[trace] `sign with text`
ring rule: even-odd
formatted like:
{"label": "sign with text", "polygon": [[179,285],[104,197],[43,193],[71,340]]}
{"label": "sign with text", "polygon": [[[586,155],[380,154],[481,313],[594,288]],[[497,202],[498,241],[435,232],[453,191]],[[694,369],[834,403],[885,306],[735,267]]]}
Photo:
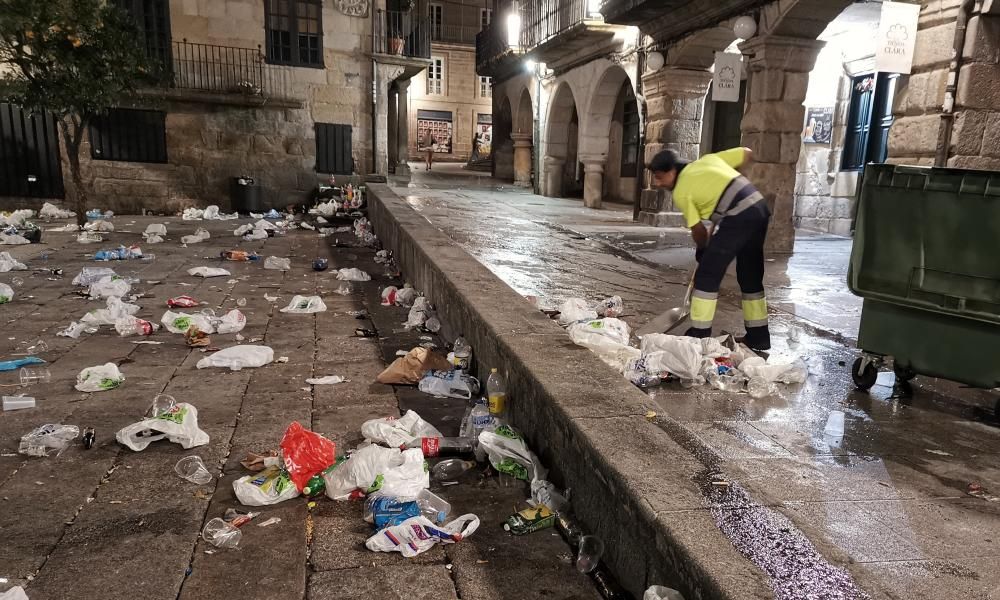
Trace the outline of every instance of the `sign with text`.
{"label": "sign with text", "polygon": [[740,95],[740,87],[742,67],[742,55],[735,53],[715,52],[715,61],[712,94],[712,100],[718,102],[738,102]]}
{"label": "sign with text", "polygon": [[887,1],[882,4],[881,17],[876,49],[876,70],[880,72],[907,74],[911,73],[916,38],[921,5]]}

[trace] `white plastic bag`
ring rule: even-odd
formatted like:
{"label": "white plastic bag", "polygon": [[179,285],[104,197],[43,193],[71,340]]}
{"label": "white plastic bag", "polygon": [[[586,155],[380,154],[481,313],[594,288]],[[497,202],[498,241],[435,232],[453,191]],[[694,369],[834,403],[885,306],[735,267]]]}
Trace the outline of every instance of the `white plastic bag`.
{"label": "white plastic bag", "polygon": [[475,389],[479,389],[479,382],[473,376],[459,376],[460,371],[433,371],[426,374],[418,383],[418,390],[436,397],[446,397],[470,400]]}
{"label": "white plastic bag", "polygon": [[74,339],[78,339],[82,333],[88,329],[88,325],[83,322],[71,322],[64,330],[57,332],[57,336],[68,337]]}
{"label": "white plastic bag", "polygon": [[232,275],[228,270],[222,268],[202,267],[196,267],[188,270],[188,274],[194,276],[199,276],[205,278]]}
{"label": "white plastic bag", "polygon": [[0,252],[0,272],[7,272],[17,270],[26,270],[27,266],[25,264],[18,261],[11,256],[9,252]]}
{"label": "white plastic bag", "polygon": [[168,310],[162,316],[160,321],[169,332],[182,334],[186,333],[191,326],[195,326],[204,333],[209,334],[214,333],[214,328],[210,318],[200,314],[193,315],[181,312],[175,312]]}
{"label": "white plastic bag", "polygon": [[360,489],[366,492],[382,491],[385,493],[406,498],[414,498],[421,489],[427,489],[430,484],[429,473],[424,467],[424,459],[422,451],[416,448],[401,451],[397,448],[387,448],[376,445],[366,445],[355,451],[348,460],[323,474],[327,496],[335,500],[347,500],[355,489]]}
{"label": "white plastic bag", "polygon": [[701,340],[684,336],[676,336],[664,334],[650,334],[643,337],[641,343],[641,349],[649,369],[656,372],[666,372],[688,381],[697,381],[701,378],[702,366],[704,359],[702,355],[702,344]]}
{"label": "white plastic bag", "polygon": [[110,221],[101,219],[103,220],[90,221],[84,225],[84,230],[91,232],[99,232],[111,233],[115,231],[114,224]]}
{"label": "white plastic bag", "polygon": [[128,316],[136,315],[140,308],[138,305],[123,302],[120,297],[112,296],[106,299],[106,308],[91,310],[81,318],[81,323],[92,325],[114,325],[118,320]]}
{"label": "white plastic bag", "polygon": [[144,235],[154,235],[165,236],[167,233],[166,225],[162,224],[149,224],[144,231]]}
{"label": "white plastic bag", "polygon": [[269,238],[266,230],[259,228],[253,228],[247,233],[242,237],[248,241],[254,241],[261,240]]}
{"label": "white plastic bag", "polygon": [[415,289],[411,287],[404,287],[404,288],[397,290],[395,297],[395,305],[403,307],[408,307],[412,306],[417,296],[417,293]]}
{"label": "white plastic bag", "polygon": [[217,205],[209,205],[204,209],[202,214],[202,218],[206,220],[213,220],[219,218],[220,210]]}
{"label": "white plastic bag", "polygon": [[492,466],[498,471],[522,480],[531,481],[538,479],[544,479],[547,473],[537,457],[528,447],[522,436],[514,429],[507,425],[501,425],[493,431],[484,431],[479,434],[479,445],[486,453]]}
{"label": "white plastic bag", "polygon": [[197,416],[197,409],[189,403],[178,403],[173,407],[157,416],[126,426],[117,432],[116,437],[118,442],[135,451],[143,451],[150,443],[164,439],[179,444],[185,449],[206,445],[209,441],[209,436],[198,427]]}
{"label": "white plastic bag", "polygon": [[95,392],[104,391],[116,388],[124,382],[125,377],[119,370],[116,364],[110,362],[103,365],[84,368],[78,375],[75,389],[82,392]]}
{"label": "white plastic bag", "polygon": [[438,543],[455,543],[470,536],[479,528],[480,520],[475,514],[465,514],[445,525],[439,527],[424,516],[413,517],[397,525],[387,527],[376,533],[366,541],[366,547],[370,550],[380,552],[390,552],[397,551],[407,558],[415,556],[429,549]]}
{"label": "white plastic bag", "polygon": [[338,280],[351,281],[371,281],[371,278],[369,274],[357,268],[343,268],[338,270],[337,277]]}
{"label": "white plastic bag", "polygon": [[0,304],[4,304],[9,302],[13,300],[14,296],[14,290],[8,285],[0,283]]}
{"label": "white plastic bag", "polygon": [[131,284],[124,279],[116,276],[107,276],[96,282],[91,284],[88,293],[91,299],[101,299],[113,297],[120,298],[128,293],[131,289]]}
{"label": "white plastic bag", "polygon": [[192,207],[185,209],[182,214],[182,220],[197,220],[202,219],[204,214],[204,210]]}
{"label": "white plastic bag", "polygon": [[605,318],[575,323],[570,325],[567,330],[574,342],[580,345],[584,345],[577,338],[585,338],[595,335],[600,335],[609,339],[614,342],[624,345],[628,345],[630,340],[630,329],[626,323],[616,318]]}
{"label": "white plastic bag", "polygon": [[617,317],[622,314],[624,307],[623,301],[621,297],[616,295],[608,298],[599,303],[596,307],[596,311],[600,317]]}
{"label": "white plastic bag", "polygon": [[72,440],[79,436],[79,428],[73,425],[53,424],[44,424],[21,437],[18,449],[19,454],[42,457],[48,456],[54,451],[57,456],[61,454]]}
{"label": "white plastic bag", "polygon": [[38,216],[41,219],[54,219],[71,218],[76,216],[76,213],[68,210],[58,208],[58,207],[48,202],[45,202],[39,211]]}
{"label": "white plastic bag", "polygon": [[[616,319],[604,319],[574,323],[569,326],[567,331],[574,343],[587,348],[594,352],[603,361],[620,372],[624,370],[629,361],[638,358],[641,354],[639,350],[621,342],[622,339],[628,340],[628,328],[625,323]],[[613,323],[606,324],[607,320]]]}
{"label": "white plastic bag", "polygon": [[286,258],[281,258],[273,256],[268,256],[264,262],[264,268],[270,270],[275,270],[286,271],[290,270],[290,259]]}
{"label": "white plastic bag", "polygon": [[248,506],[262,506],[276,504],[299,496],[300,492],[292,482],[287,471],[277,466],[271,466],[257,473],[240,478],[233,482],[234,491],[241,504]]}
{"label": "white plastic bag", "polygon": [[431,305],[425,296],[418,296],[414,301],[412,306],[409,311],[407,321],[403,324],[407,329],[411,328],[423,326],[430,317],[434,314]]}
{"label": "white plastic bag", "polygon": [[246,322],[246,318],[244,314],[237,309],[233,309],[219,319],[216,325],[216,333],[221,334],[228,334],[237,333],[245,328]]}
{"label": "white plastic bag", "polygon": [[274,358],[273,350],[269,346],[247,345],[239,345],[221,350],[202,359],[196,365],[198,369],[217,367],[228,368],[233,371],[237,371],[243,368],[251,368],[260,367],[273,362]]}
{"label": "white plastic bag", "polygon": [[99,233],[91,231],[85,231],[80,233],[77,237],[77,242],[83,244],[100,243],[104,241],[104,239]]}
{"label": "white plastic bag", "polygon": [[361,425],[361,432],[366,440],[385,444],[392,448],[397,448],[409,443],[418,438],[425,437],[442,437],[441,432],[419,416],[415,411],[409,410],[401,418],[390,417],[370,420]]}
{"label": "white plastic bag", "polygon": [[8,234],[0,233],[0,245],[20,245],[31,244],[30,240],[18,234],[14,234],[12,235]]}
{"label": "white plastic bag", "polygon": [[332,385],[342,383],[346,381],[342,376],[333,375],[331,376],[326,376],[315,378],[307,378],[305,383],[312,385]]}
{"label": "white plastic bag", "polygon": [[558,318],[559,324],[566,326],[575,322],[587,320],[595,320],[598,316],[596,311],[592,309],[590,305],[586,300],[579,298],[572,298],[563,302],[559,307],[560,314]]}
{"label": "white plastic bag", "polygon": [[154,234],[143,234],[144,239],[145,243],[150,244],[162,243],[165,240],[162,236]]}
{"label": "white plastic bag", "polygon": [[655,585],[648,588],[644,593],[643,600],[685,600],[682,594],[676,590],[663,586]]}
{"label": "white plastic bag", "polygon": [[319,296],[304,296],[296,295],[285,308],[279,309],[282,313],[305,314],[323,312],[327,310],[326,305]]}
{"label": "white plastic bag", "polygon": [[749,378],[762,377],[768,382],[781,382],[787,384],[794,384],[803,383],[808,376],[808,370],[805,364],[801,359],[797,359],[791,363],[773,363],[760,357],[751,357],[744,360],[740,365],[740,370]]}
{"label": "white plastic bag", "polygon": [[78,286],[88,286],[106,277],[117,275],[113,269],[105,267],[84,267],[78,275],[72,280],[72,284]]}
{"label": "white plastic bag", "polygon": [[35,214],[33,210],[29,209],[19,209],[14,211],[8,216],[4,216],[0,213],[0,225],[5,225],[22,226]]}

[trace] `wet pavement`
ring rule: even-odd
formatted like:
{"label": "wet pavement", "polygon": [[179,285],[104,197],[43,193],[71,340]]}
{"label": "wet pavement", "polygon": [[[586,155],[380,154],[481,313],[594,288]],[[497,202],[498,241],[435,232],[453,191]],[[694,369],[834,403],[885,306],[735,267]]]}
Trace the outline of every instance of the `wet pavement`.
{"label": "wet pavement", "polygon": [[[498,479],[488,466],[466,473],[455,486],[432,483],[432,490],[452,504],[452,516],[473,512],[481,518],[479,530],[458,545],[438,546],[412,559],[367,550],[363,545],[373,528],[362,520],[362,503],[320,499],[310,506],[303,497],[256,509],[263,513],[245,527],[238,550],[216,550],[198,538],[206,521],[238,505],[231,482],[247,473],[239,463],[248,452],[275,450],[288,424],[295,420],[335,441],[341,453],[361,443],[360,425],[367,420],[415,410],[447,435],[456,435],[466,402],[433,398],[410,387],[379,385],[373,380],[398,351],[422,344],[421,333],[402,331],[407,309],[379,305],[381,287],[399,281],[386,276],[372,249],[355,247],[352,233],[327,239],[302,229],[261,242],[244,242],[231,234],[244,221],[183,221],[179,219],[119,216],[108,244],[80,245],[73,234],[44,232],[42,245],[3,247],[32,270],[0,274],[2,284],[20,278],[14,302],[0,306],[0,361],[43,339],[52,381],[20,389],[17,372],[0,372],[0,394],[26,393],[37,398],[37,408],[0,414],[0,592],[22,584],[31,600],[96,599],[102,600],[231,598],[336,600],[362,598],[421,600],[464,599],[599,599],[591,581],[574,569],[572,550],[553,529],[518,538],[506,534],[500,524],[512,511],[525,507],[526,485]],[[159,322],[167,298],[184,293],[206,303],[194,309],[230,310],[245,298],[243,340],[267,345],[289,361],[235,371],[194,368],[206,354],[186,346],[182,335],[159,331],[149,338],[121,338],[109,327],[76,340],[54,335],[70,322],[102,304],[79,297],[70,282],[83,266],[108,266],[137,279],[139,317]],[[186,451],[176,444],[160,442],[134,453],[115,442],[115,431],[142,418],[155,394],[163,392],[199,408],[199,425],[210,437],[209,444]],[[78,438],[60,457],[30,458],[17,454],[18,438],[43,422],[96,427],[95,448],[84,450]],[[110,361],[118,364],[127,379],[118,389],[88,394],[72,389],[80,369]],[[264,270],[261,262],[220,262],[219,252],[233,247],[291,259],[291,271]],[[139,243],[156,260],[94,263],[87,255],[118,244]],[[176,461],[186,455],[200,455],[216,479],[202,487],[184,481],[173,472]],[[279,313],[294,294],[321,295],[328,310],[311,316]],[[335,268],[356,267],[371,273],[373,281],[354,284],[347,295],[336,294]],[[167,242],[146,247],[139,235],[149,223],[167,223]],[[233,275],[205,280],[186,274],[192,266],[224,266]],[[207,241],[183,249],[177,240],[202,226],[212,233]],[[339,385],[308,386],[305,378],[339,374],[349,380]],[[212,346],[225,348],[238,343],[237,334],[211,335]],[[316,256],[329,257],[331,270],[316,274],[309,266]],[[376,338],[356,338],[357,327],[375,328]],[[262,529],[256,525],[276,516],[281,522]],[[366,310],[370,318],[359,320],[349,312]],[[44,270],[62,268],[62,276]]]}
{"label": "wet pavement", "polygon": [[[811,374],[802,385],[781,386],[777,394],[758,400],[705,387],[660,386],[648,392],[681,429],[676,437],[690,436],[714,458],[708,462],[747,495],[727,498],[716,521],[746,557],[772,577],[776,597],[1000,598],[1000,501],[1000,433],[992,409],[998,396],[995,392],[967,389],[953,382],[917,377],[913,398],[893,397],[891,372],[884,374],[869,394],[854,390],[850,375],[862,302],[845,287],[851,240],[801,233],[793,255],[768,257],[766,284],[771,305],[773,353],[778,357],[802,356]],[[395,188],[417,210],[521,294],[543,297],[550,305],[574,296],[597,300],[616,293],[625,299],[625,319],[634,329],[681,299],[693,258],[685,231],[657,229],[631,224],[631,207],[586,210],[580,200],[544,198],[457,168],[438,167],[430,174],[416,168],[411,182]],[[847,568],[862,592],[841,594],[795,594],[796,581],[777,577],[781,569],[760,559],[769,534],[763,523],[802,541],[786,540],[773,548],[803,556],[813,547],[832,564]],[[740,333],[739,291],[733,276],[723,284],[717,328]],[[845,436],[833,439],[824,435],[825,422],[834,409],[846,413]],[[826,589],[850,590],[831,573],[812,573],[820,579],[832,577]],[[790,325],[805,331],[796,345],[786,339]],[[972,496],[976,482],[989,493]]]}

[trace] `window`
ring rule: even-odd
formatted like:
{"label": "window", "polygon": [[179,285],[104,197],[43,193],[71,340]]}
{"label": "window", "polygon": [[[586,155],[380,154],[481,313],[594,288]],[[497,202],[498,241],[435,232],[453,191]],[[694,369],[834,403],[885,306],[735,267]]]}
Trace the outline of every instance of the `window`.
{"label": "window", "polygon": [[639,141],[639,116],[637,102],[631,85],[626,82],[622,128],[622,139],[620,177],[637,177],[637,172]]}
{"label": "window", "polygon": [[432,57],[431,64],[427,70],[427,94],[443,95],[443,74],[444,60],[440,57]]}
{"label": "window", "polygon": [[165,135],[165,112],[152,110],[124,109],[110,109],[107,114],[93,117],[90,122],[89,131],[92,158],[98,160],[111,160],[135,162],[162,163],[167,162]]}
{"label": "window", "polygon": [[320,0],[265,0],[267,60],[271,63],[300,66],[323,67],[321,5]]}
{"label": "window", "polygon": [[869,162],[880,163],[886,161],[888,146],[888,133],[893,123],[892,106],[897,75],[884,73],[858,76],[852,79],[852,89],[843,151],[842,170],[861,170]]}
{"label": "window", "polygon": [[315,123],[316,143],[316,171],[321,173],[340,174],[352,174],[354,169],[352,155],[352,126],[343,124]]}
{"label": "window", "polygon": [[492,94],[492,78],[485,76],[479,76],[480,96],[482,98],[490,98]]}
{"label": "window", "polygon": [[171,37],[168,0],[115,0],[115,4],[126,12],[132,19],[143,38],[144,46],[149,57],[166,65],[170,64],[170,51]]}
{"label": "window", "polygon": [[486,29],[490,25],[492,17],[492,9],[486,8],[481,8],[481,29]]}
{"label": "window", "polygon": [[443,37],[443,6],[439,4],[430,4],[430,15],[429,15],[431,30],[431,41],[440,41]]}

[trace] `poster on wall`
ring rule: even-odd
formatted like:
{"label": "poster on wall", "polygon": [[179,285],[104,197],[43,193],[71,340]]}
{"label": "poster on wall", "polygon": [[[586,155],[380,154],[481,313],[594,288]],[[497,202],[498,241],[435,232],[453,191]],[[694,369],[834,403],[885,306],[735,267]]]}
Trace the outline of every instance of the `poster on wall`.
{"label": "poster on wall", "polygon": [[806,124],[803,136],[804,143],[830,144],[832,140],[833,118],[833,107],[810,107],[807,109]]}
{"label": "poster on wall", "polygon": [[478,154],[478,158],[487,158],[491,155],[492,145],[492,114],[477,114],[476,128],[474,133],[476,144],[473,154],[474,156]]}
{"label": "poster on wall", "polygon": [[718,102],[738,102],[740,95],[740,86],[742,70],[742,55],[734,53],[716,52],[713,79],[712,100]]}
{"label": "poster on wall", "polygon": [[418,148],[423,151],[430,147],[436,153],[450,154],[452,150],[453,128],[451,111],[417,110],[417,121],[417,137]]}
{"label": "poster on wall", "polygon": [[880,72],[907,74],[911,73],[919,17],[921,5],[898,2],[885,1],[882,5],[879,30],[876,47],[876,70]]}

